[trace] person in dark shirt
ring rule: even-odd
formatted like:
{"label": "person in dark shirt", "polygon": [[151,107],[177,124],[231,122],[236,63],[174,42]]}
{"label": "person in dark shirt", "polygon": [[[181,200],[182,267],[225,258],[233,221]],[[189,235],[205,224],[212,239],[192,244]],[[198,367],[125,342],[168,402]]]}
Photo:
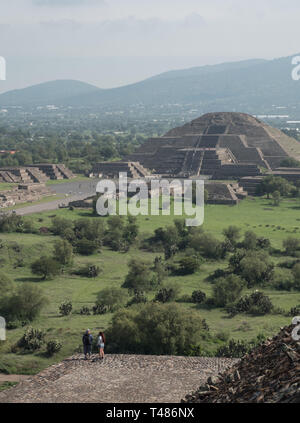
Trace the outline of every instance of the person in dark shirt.
{"label": "person in dark shirt", "polygon": [[85,333],[82,338],[82,339],[84,350],[85,359],[86,359],[90,358],[92,351],[92,347],[93,337],[89,329],[87,329]]}

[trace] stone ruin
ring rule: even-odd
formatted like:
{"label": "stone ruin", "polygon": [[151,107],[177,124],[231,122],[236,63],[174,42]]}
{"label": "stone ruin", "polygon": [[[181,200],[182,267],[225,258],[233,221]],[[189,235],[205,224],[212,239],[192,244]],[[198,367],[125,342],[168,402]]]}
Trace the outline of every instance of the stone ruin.
{"label": "stone ruin", "polygon": [[15,187],[10,190],[0,192],[0,208],[3,208],[15,206],[16,204],[37,201],[41,199],[46,196],[50,196],[53,195],[53,192],[43,184],[31,183],[33,184],[20,184],[16,187]]}
{"label": "stone ruin", "polygon": [[[248,194],[255,194],[257,186],[262,180],[263,175],[273,174],[294,181],[300,179],[300,169],[280,168],[281,162],[289,156],[300,160],[300,143],[292,138],[249,115],[240,113],[209,113],[180,127],[173,129],[163,136],[149,139],[139,147],[137,151],[124,158],[124,161],[114,162],[104,162],[95,164],[92,171],[93,176],[109,178],[118,178],[120,172],[126,172],[129,178],[163,177],[168,178],[200,178],[205,180],[206,188],[209,193],[209,202],[216,204],[235,204]],[[216,181],[236,180],[241,185],[224,182],[218,185],[208,183],[208,179]]]}
{"label": "stone ruin", "polygon": [[35,164],[35,165],[16,167],[6,167],[0,168],[0,182],[15,183],[44,183],[51,179],[52,180],[72,179],[74,176],[72,172],[63,164]]}
{"label": "stone ruin", "polygon": [[124,172],[128,175],[128,178],[136,179],[139,178],[143,178],[149,175],[150,171],[146,169],[138,162],[134,162],[119,161],[115,162],[104,162],[96,163],[93,167],[91,174],[95,177],[103,177],[110,178],[114,179],[119,177],[119,173]]}
{"label": "stone ruin", "polygon": [[247,197],[248,193],[237,183],[224,183],[208,181],[205,181],[205,189],[208,193],[208,197],[207,204],[233,205],[238,204],[240,200],[242,200]]}
{"label": "stone ruin", "polygon": [[300,341],[293,338],[293,333],[298,329],[293,325],[287,327],[281,328],[280,333],[273,338],[270,338],[261,345],[257,347],[250,353],[244,356],[241,361],[224,372],[220,372],[217,377],[209,377],[206,383],[202,385],[196,392],[187,395],[182,403],[296,403],[300,404]]}
{"label": "stone ruin", "polygon": [[128,159],[139,163],[153,172],[162,175],[188,177],[205,175],[215,179],[226,179],[261,175],[261,167],[271,171],[279,167],[283,159],[289,157],[300,158],[300,144],[294,139],[287,136],[280,131],[247,114],[235,113],[209,113],[181,127],[172,130],[162,137],[152,138],[147,141],[134,153],[130,155]]}

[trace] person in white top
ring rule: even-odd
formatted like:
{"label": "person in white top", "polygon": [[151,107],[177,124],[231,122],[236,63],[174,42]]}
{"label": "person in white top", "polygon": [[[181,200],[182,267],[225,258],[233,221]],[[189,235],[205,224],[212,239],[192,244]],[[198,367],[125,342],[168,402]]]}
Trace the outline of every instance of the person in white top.
{"label": "person in white top", "polygon": [[104,354],[105,340],[105,336],[103,332],[99,332],[97,341],[97,345],[99,350],[99,357],[102,359],[104,359]]}

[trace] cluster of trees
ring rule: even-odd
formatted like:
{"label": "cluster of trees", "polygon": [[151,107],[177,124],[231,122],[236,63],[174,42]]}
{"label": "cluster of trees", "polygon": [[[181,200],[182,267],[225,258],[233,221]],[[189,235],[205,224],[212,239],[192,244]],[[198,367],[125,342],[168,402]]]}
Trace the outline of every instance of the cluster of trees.
{"label": "cluster of trees", "polygon": [[[73,170],[79,172],[83,172],[91,169],[91,164],[101,161],[110,161],[131,153],[147,138],[144,135],[136,133],[126,134],[101,134],[97,132],[73,131],[64,133],[54,132],[50,134],[45,130],[36,134],[23,129],[13,130],[1,127],[0,130],[0,150],[7,151],[7,153],[1,154],[0,159],[0,167],[9,166],[17,166],[28,165],[36,163],[55,163],[64,162]],[[17,152],[13,155],[9,153],[12,149]]]}
{"label": "cluster of trees", "polygon": [[[293,184],[289,182],[284,178],[280,177],[276,177],[272,175],[266,176],[268,177],[263,178],[262,182],[258,185],[257,190],[257,194],[261,196],[267,195],[268,200],[272,196],[274,206],[279,206],[281,197],[300,197],[300,185],[297,183]],[[284,163],[287,165],[290,164],[290,166],[285,167],[299,167],[300,162],[296,161],[296,165],[293,161],[295,159],[284,159],[288,162]]]}
{"label": "cluster of trees", "polygon": [[[112,216],[107,219],[107,225],[103,220],[95,219],[81,219],[73,221],[64,218],[56,217],[52,219],[52,224],[50,229],[53,234],[62,237],[55,242],[52,256],[42,256],[37,260],[32,263],[31,268],[33,274],[41,276],[44,279],[50,279],[58,275],[64,266],[71,266],[73,262],[74,253],[85,255],[90,255],[101,249],[102,245],[105,245],[116,251],[128,251],[130,247],[135,241],[138,235],[139,229],[135,217],[128,217],[127,221],[119,216]],[[74,273],[88,277],[97,277],[100,271],[98,266],[91,264],[85,266]]]}
{"label": "cluster of trees", "polygon": [[122,308],[114,314],[111,324],[107,332],[107,338],[109,341],[108,348],[109,352],[120,353],[150,354],[161,355],[188,355],[199,354],[199,349],[203,340],[207,335],[208,329],[206,324],[196,311],[187,310],[178,304],[174,303],[166,304],[152,302],[147,304],[139,305],[127,309]]}
{"label": "cluster of trees", "polygon": [[126,220],[120,216],[111,216],[105,220],[103,219],[81,219],[73,221],[64,218],[56,217],[52,220],[52,225],[50,229],[54,235],[58,235],[69,242],[77,253],[85,255],[90,255],[101,248],[104,245],[109,247],[115,251],[128,251],[130,247],[135,241],[139,233],[139,228],[136,217],[128,216]]}
{"label": "cluster of trees", "polygon": [[12,232],[21,233],[37,233],[37,230],[35,229],[33,224],[31,220],[18,215],[14,213],[12,214],[1,213],[0,216],[0,232],[3,233],[14,233]]}
{"label": "cluster of trees", "polygon": [[[147,239],[143,244],[143,248],[146,248],[151,251],[163,251],[166,260],[170,259],[180,252],[186,252],[188,257],[192,251],[192,256],[200,256],[207,259],[221,259],[225,257],[226,253],[226,246],[212,235],[208,233],[205,233],[202,227],[186,227],[184,220],[176,219],[174,225],[156,229],[153,236]],[[182,265],[185,267],[183,262]]]}

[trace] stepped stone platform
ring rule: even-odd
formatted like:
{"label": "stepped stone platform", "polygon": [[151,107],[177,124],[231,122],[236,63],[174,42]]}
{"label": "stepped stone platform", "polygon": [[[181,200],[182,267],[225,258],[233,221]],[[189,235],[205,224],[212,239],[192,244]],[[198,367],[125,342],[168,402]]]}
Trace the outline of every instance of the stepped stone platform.
{"label": "stepped stone platform", "polygon": [[207,204],[237,205],[239,201],[247,197],[248,193],[244,191],[242,187],[238,184],[229,184],[217,182],[205,181],[205,188],[208,193],[208,197]]}
{"label": "stepped stone platform", "polygon": [[122,403],[126,402],[133,403],[179,403],[187,392],[193,392],[201,383],[206,381],[209,376],[215,376],[224,371],[238,361],[234,359],[194,357],[156,356],[130,355],[106,355],[103,361],[94,356],[89,360],[84,360],[82,355],[75,355],[58,364],[52,366],[37,375],[22,381],[16,386],[0,393],[0,403]]}
{"label": "stepped stone platform", "polygon": [[300,144],[292,138],[249,115],[240,113],[209,113],[181,127],[173,129],[163,136],[158,138],[150,138],[134,153],[128,156],[127,160],[136,161],[151,171],[160,175],[189,177],[193,176],[206,175],[219,180],[231,178],[252,177],[261,175],[261,168],[271,171],[279,167],[282,161],[288,157],[300,158]]}
{"label": "stepped stone platform", "polygon": [[147,169],[142,166],[139,162],[133,162],[120,161],[116,162],[102,162],[96,163],[93,167],[91,174],[96,177],[118,178],[121,171],[127,173],[128,178],[138,179],[139,178],[143,178],[149,175],[150,173]]}
{"label": "stepped stone platform", "polygon": [[61,164],[35,164],[35,165],[16,167],[6,167],[0,168],[0,182],[15,183],[45,183],[50,179],[54,180],[69,179],[75,178],[73,174],[65,165]]}

